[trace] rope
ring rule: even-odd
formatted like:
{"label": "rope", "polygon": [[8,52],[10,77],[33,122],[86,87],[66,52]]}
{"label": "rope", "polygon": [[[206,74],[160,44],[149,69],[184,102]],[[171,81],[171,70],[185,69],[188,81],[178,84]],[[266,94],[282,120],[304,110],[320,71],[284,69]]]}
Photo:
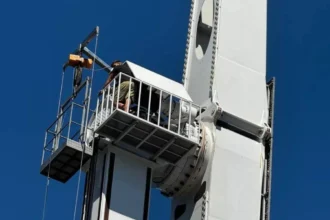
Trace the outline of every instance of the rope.
{"label": "rope", "polygon": [[[53,153],[53,148],[51,154],[50,159],[50,163],[48,169],[46,185],[45,190],[44,200],[43,209],[42,220],[46,219],[45,218],[46,210],[48,195],[48,191],[50,180],[50,174],[51,164]],[[57,118],[60,113],[60,108],[62,96],[63,87],[64,81],[64,76],[65,72],[64,70],[62,71],[61,84],[59,97],[58,104]],[[57,125],[56,126],[57,128]]]}
{"label": "rope", "polygon": [[[43,220],[45,219],[46,208],[48,195],[48,190],[50,179],[50,175],[51,161],[48,168],[48,173],[47,177],[46,186],[44,200],[43,210],[42,219]],[[51,156],[52,158],[53,150],[50,158],[50,162],[51,160]]]}
{"label": "rope", "polygon": [[76,193],[75,206],[74,211],[73,220],[75,220],[76,216],[77,205],[78,203],[78,199],[80,184],[81,180],[82,166],[84,156],[85,148],[85,142],[83,141],[81,141],[81,137],[79,138],[82,146],[83,150],[80,163],[80,169],[78,179],[77,189]]}
{"label": "rope", "polygon": [[82,155],[80,163],[80,169],[78,179],[76,195],[74,212],[73,216],[73,220],[75,220],[76,216],[77,206],[78,202],[79,190],[80,186],[81,178],[82,165],[84,156],[85,148],[85,143],[83,139],[82,141],[81,138],[82,136],[85,140],[85,134],[87,134],[87,126],[89,114],[90,104],[90,97],[92,93],[93,80],[94,76],[95,68],[95,61],[97,49],[98,41],[98,33],[96,37],[96,38],[94,54],[95,54],[93,61],[92,71],[91,80],[89,91],[88,102],[87,107],[86,120],[85,129],[80,138],[79,137],[83,150]]}
{"label": "rope", "polygon": [[94,71],[96,72],[106,69],[111,69],[111,67],[102,67],[104,68],[95,69]]}
{"label": "rope", "polygon": [[[92,69],[92,73],[90,85],[89,98],[91,95],[92,93],[93,81],[95,69],[95,62],[97,50],[98,42],[98,33],[96,37],[95,48],[94,53],[95,55],[93,59]],[[85,131],[84,133],[88,132],[87,131],[87,123],[89,115],[90,103],[90,98],[88,100],[87,112],[86,117],[86,122]]]}
{"label": "rope", "polygon": [[[84,134],[86,134],[87,128],[87,123],[89,114],[90,102],[90,97],[92,90],[92,85],[95,71],[99,71],[106,68],[95,70],[95,61],[96,57],[94,57],[93,62],[92,72],[91,81],[91,85],[89,89],[89,95],[87,111],[86,115],[87,115],[86,119],[86,123],[85,130],[79,139],[81,143],[83,150],[81,159],[80,164],[80,170],[78,179],[78,183],[76,195],[75,205],[73,219],[75,220],[78,201],[79,190],[80,186],[81,178],[82,165],[84,156],[85,149],[85,145],[84,141],[80,140],[82,135],[84,139]],[[42,220],[46,219],[45,218],[46,210],[48,195],[48,189],[50,181],[50,176],[51,162],[50,163],[48,169],[47,179],[46,184],[45,192],[43,209]],[[65,70],[62,71],[61,85],[59,98],[58,105],[57,118],[60,113],[60,109],[62,97],[63,88],[64,80],[64,76]],[[96,37],[95,50],[94,54],[96,55],[98,40],[98,34]],[[50,158],[50,162],[52,159],[53,153],[53,148],[51,154]],[[65,117],[66,114],[65,114],[61,117]]]}
{"label": "rope", "polygon": [[62,71],[62,76],[61,83],[60,94],[58,104],[58,114],[57,112],[58,116],[60,111],[60,106],[62,97],[62,93],[64,81],[64,75],[65,71]]}

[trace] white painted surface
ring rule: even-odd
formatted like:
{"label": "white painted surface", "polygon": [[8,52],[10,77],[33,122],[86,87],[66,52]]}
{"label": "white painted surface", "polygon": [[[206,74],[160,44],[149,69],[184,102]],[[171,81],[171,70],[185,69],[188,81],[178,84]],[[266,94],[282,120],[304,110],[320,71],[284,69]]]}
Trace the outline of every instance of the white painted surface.
{"label": "white painted surface", "polygon": [[[196,104],[200,104],[206,101],[215,90],[220,106],[225,110],[241,118],[260,125],[267,121],[268,112],[267,105],[266,80],[266,46],[267,0],[220,0],[219,15],[217,19],[217,37],[212,33],[211,40],[206,52],[201,60],[196,57],[195,48],[196,29],[199,16],[204,0],[194,0],[194,13],[192,17],[191,33],[187,59],[187,66],[184,80],[184,84],[189,94]],[[260,213],[261,190],[262,176],[264,165],[264,148],[261,144],[225,129],[215,131],[215,149],[210,176],[208,187],[209,192],[208,211],[206,219],[211,220],[258,220]],[[214,81],[210,91],[211,82],[212,50],[215,46]],[[200,211],[196,209],[190,217],[183,217],[179,220],[197,220],[194,215]]]}
{"label": "white painted surface", "polygon": [[215,65],[215,79],[213,89],[217,91],[220,104],[227,111],[254,123],[261,124],[264,115],[268,115],[266,111],[267,102],[266,99],[266,87],[265,83],[266,67],[266,18],[267,0],[251,0],[247,1],[239,0],[221,0],[221,6],[220,21],[218,26],[219,32],[217,46],[218,46],[217,57]]}
{"label": "white painted surface", "polygon": [[111,211],[111,219],[118,220],[136,220],[136,219],[128,217],[120,213],[113,211]]}
{"label": "white painted surface", "polygon": [[100,217],[100,219],[104,219],[104,217],[106,206],[106,201],[107,189],[108,181],[109,177],[108,177],[110,165],[110,154],[108,151],[107,154],[105,163],[105,167],[103,175],[104,175],[103,184],[103,189],[101,197]]}
{"label": "white painted surface", "polygon": [[143,219],[144,203],[146,184],[147,166],[142,162],[132,157],[125,156],[119,155],[117,152],[115,159],[113,179],[112,187],[111,191],[110,208],[109,219],[124,220],[131,220],[129,219],[141,220]]}
{"label": "white painted surface", "polygon": [[214,13],[213,8],[213,4],[214,4],[213,0],[205,0],[204,4],[203,4],[201,16],[201,21],[202,23],[211,27],[213,26],[213,15]]}
{"label": "white painted surface", "polygon": [[135,78],[139,79],[156,87],[160,88],[160,89],[176,95],[177,96],[187,100],[188,101],[192,101],[188,93],[185,89],[183,85],[177,82],[163,76],[133,63],[128,61],[126,61],[132,71]]}
{"label": "white painted surface", "polygon": [[251,0],[247,1],[241,0],[221,0],[221,12],[220,17],[221,21],[219,24],[219,34],[218,43],[219,49],[218,56],[222,56],[237,63],[238,64],[254,70],[262,76],[265,76],[266,66],[266,44],[267,0]]}
{"label": "white painted surface", "polygon": [[212,164],[211,175],[209,205],[209,215],[219,219],[230,220],[237,220],[241,219],[254,220],[258,220],[260,213],[260,207],[261,191],[264,153],[264,148],[261,144],[234,133],[228,130],[222,129],[221,131],[217,131],[216,140],[216,147],[214,157]]}
{"label": "white painted surface", "polygon": [[101,194],[102,181],[103,171],[102,173],[104,158],[104,153],[100,152],[99,153],[97,156],[97,163],[95,177],[95,183],[93,191],[92,205],[91,218],[93,220],[98,218],[99,209],[100,199],[102,195]]}

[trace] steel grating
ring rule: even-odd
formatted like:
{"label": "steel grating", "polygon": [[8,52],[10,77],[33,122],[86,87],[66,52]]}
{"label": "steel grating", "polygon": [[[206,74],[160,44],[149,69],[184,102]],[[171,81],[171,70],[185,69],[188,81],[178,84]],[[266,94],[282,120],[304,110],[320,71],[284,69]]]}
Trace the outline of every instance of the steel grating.
{"label": "steel grating", "polygon": [[[51,178],[63,183],[67,182],[80,168],[80,164],[83,154],[83,165],[91,158],[92,154],[92,150],[90,147],[86,147],[84,155],[82,147],[80,143],[72,140],[68,140],[52,154],[52,156],[42,164],[40,173],[48,177],[48,170],[50,178]],[[50,170],[48,169],[50,165]]]}
{"label": "steel grating", "polygon": [[115,145],[133,153],[140,155],[146,154],[145,158],[153,161],[160,158],[172,164],[175,164],[193,148],[197,146],[197,143],[187,138],[140,118],[121,110],[116,110],[95,130],[100,135],[112,139]]}

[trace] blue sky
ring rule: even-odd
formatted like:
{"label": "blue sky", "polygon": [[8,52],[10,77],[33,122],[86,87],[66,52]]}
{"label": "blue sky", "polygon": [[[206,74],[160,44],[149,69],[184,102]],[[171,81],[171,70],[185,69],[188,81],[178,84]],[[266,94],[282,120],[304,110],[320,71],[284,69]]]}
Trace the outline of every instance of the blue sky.
{"label": "blue sky", "polygon": [[[2,43],[0,59],[2,67],[0,92],[2,105],[0,111],[2,118],[0,132],[2,150],[0,192],[0,218],[8,220],[25,219],[41,219],[46,178],[39,174],[44,131],[55,117],[60,83],[61,67],[68,55],[97,24],[101,29],[98,51],[98,55],[108,62],[114,59],[130,60],[176,80],[181,80],[190,0],[180,1],[175,0],[161,1],[150,0],[140,1],[129,0],[113,1],[62,0],[48,1],[34,0],[36,1],[4,1],[0,9],[1,29],[0,39]],[[277,79],[275,121],[274,160],[272,202],[272,220],[295,219],[299,220],[322,219],[330,219],[330,205],[328,201],[330,194],[330,182],[328,156],[330,152],[328,123],[330,64],[330,32],[327,27],[330,16],[330,2],[325,0],[305,1],[269,0],[268,53],[268,78],[274,75]],[[72,219],[77,179],[76,177],[66,184],[51,182],[47,210],[47,220]],[[169,219],[170,202],[154,190],[152,194],[151,220]],[[105,72],[98,72],[95,78],[100,87],[106,77]]]}

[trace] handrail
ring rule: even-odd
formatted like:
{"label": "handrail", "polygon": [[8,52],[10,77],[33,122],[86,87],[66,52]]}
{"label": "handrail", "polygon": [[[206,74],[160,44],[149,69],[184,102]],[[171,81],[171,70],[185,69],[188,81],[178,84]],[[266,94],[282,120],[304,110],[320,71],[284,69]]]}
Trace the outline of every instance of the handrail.
{"label": "handrail", "polygon": [[[129,82],[133,82],[137,85],[140,85],[139,91],[137,95],[137,112],[132,116],[135,117],[140,118],[140,108],[142,107],[146,108],[145,116],[142,117],[146,122],[155,124],[162,129],[187,137],[189,139],[193,138],[198,140],[198,133],[200,132],[193,129],[194,125],[193,125],[196,117],[201,110],[200,106],[195,104],[190,100],[188,100],[181,96],[168,91],[124,73],[121,72],[114,77],[106,87],[102,89],[97,98],[94,130],[104,122],[119,106],[120,89],[117,89],[120,85],[121,79],[122,77],[126,77]],[[149,91],[145,91],[144,104],[141,106],[142,93],[141,86],[146,86]],[[152,94],[155,90],[159,99],[153,108],[151,102],[154,102]],[[128,92],[132,89],[132,84],[129,83]],[[167,94],[164,99],[163,94]],[[186,129],[182,130],[181,131],[181,127]],[[111,108],[108,104],[111,103]],[[115,99],[115,95],[118,97]]]}
{"label": "handrail", "polygon": [[[80,43],[78,48],[73,51],[72,54],[78,54],[83,52],[83,48],[85,48],[91,41],[94,37],[98,36],[99,32],[99,28],[97,25],[90,34]],[[63,66],[63,70],[65,70],[68,65],[68,63],[65,63]]]}
{"label": "handrail", "polygon": [[74,100],[76,96],[86,84],[88,80],[89,81],[90,80],[88,76],[87,79],[80,85],[75,93],[71,94],[71,96],[69,96],[69,98],[65,101],[63,105],[61,105],[61,109],[63,109],[69,102]]}
{"label": "handrail", "polygon": [[80,49],[83,48],[89,44],[91,40],[99,34],[99,28],[97,25],[92,32],[84,39],[80,46]]}
{"label": "handrail", "polygon": [[[193,103],[193,102],[182,97],[178,95],[163,89],[151,84],[144,81],[140,79],[135,78],[124,73],[120,72],[117,76],[112,79],[109,84],[117,78],[120,76],[118,75],[123,75],[127,77],[132,78],[134,80],[141,82],[146,85],[147,85],[153,89],[155,89],[160,91],[164,91],[169,95],[173,95],[171,96],[177,97],[181,100],[189,103]],[[104,87],[106,88],[102,89],[102,94],[104,89],[105,90],[108,87]]]}
{"label": "handrail", "polygon": [[70,109],[70,105],[71,106],[70,104],[68,108],[67,108],[59,115],[58,116],[51,124],[49,127],[47,127],[46,131],[49,131],[51,127],[53,127],[57,121],[61,119],[61,117],[65,114],[68,109]]}
{"label": "handrail", "polygon": [[105,71],[109,73],[111,72],[110,67],[110,66],[95,54],[86,47],[83,47],[82,50],[83,53],[88,57],[96,61],[95,62],[95,63],[105,70]]}

